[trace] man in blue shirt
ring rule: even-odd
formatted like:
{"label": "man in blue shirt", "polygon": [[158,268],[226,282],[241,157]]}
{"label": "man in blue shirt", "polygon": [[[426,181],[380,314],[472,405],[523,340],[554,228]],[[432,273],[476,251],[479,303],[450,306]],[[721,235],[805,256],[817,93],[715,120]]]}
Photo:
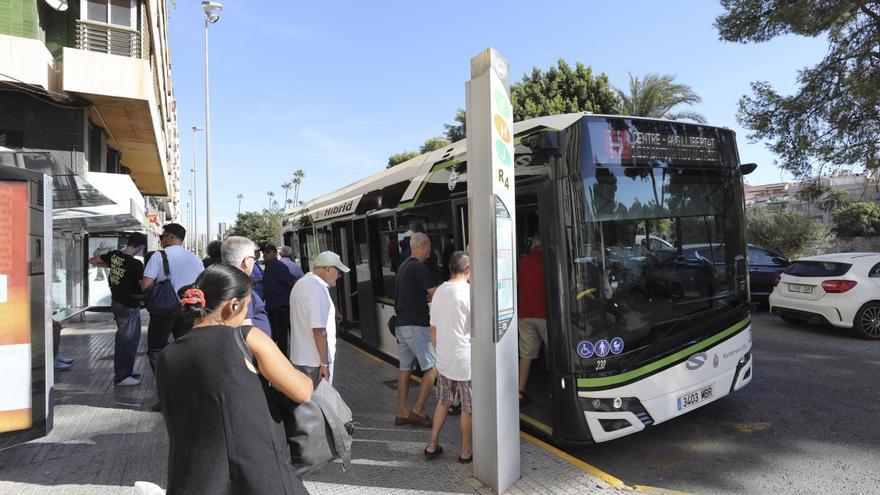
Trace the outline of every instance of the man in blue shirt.
{"label": "man in blue shirt", "polygon": [[[244,237],[232,236],[223,241],[221,248],[221,262],[238,268],[248,275],[252,274],[256,260],[254,254],[257,246],[249,239]],[[252,292],[251,302],[248,307],[246,324],[249,324],[259,329],[271,337],[272,331],[265,306],[262,299],[256,292]]]}
{"label": "man in blue shirt", "polygon": [[285,264],[293,276],[295,280],[297,280],[303,277],[304,273],[302,269],[293,259],[293,252],[290,246],[282,246],[280,249],[280,261]]}
{"label": "man in blue shirt", "polygon": [[288,355],[290,323],[290,292],[296,280],[286,265],[278,259],[277,249],[274,245],[268,244],[263,246],[262,251],[265,267],[263,274],[263,292],[271,326],[273,330],[272,336],[281,351],[286,355]]}

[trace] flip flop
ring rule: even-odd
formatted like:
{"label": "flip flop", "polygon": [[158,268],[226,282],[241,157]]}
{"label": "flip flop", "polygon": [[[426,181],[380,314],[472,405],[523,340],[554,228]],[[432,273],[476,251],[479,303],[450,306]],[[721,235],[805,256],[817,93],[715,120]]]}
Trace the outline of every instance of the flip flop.
{"label": "flip flop", "polygon": [[459,457],[457,461],[459,463],[464,464],[468,464],[472,463],[473,458],[473,454],[470,454],[472,455],[466,458]]}
{"label": "flip flop", "polygon": [[427,447],[424,449],[423,453],[425,458],[429,460],[431,460],[435,459],[440,456],[443,452],[443,451],[442,447],[438,444],[434,452],[428,452]]}

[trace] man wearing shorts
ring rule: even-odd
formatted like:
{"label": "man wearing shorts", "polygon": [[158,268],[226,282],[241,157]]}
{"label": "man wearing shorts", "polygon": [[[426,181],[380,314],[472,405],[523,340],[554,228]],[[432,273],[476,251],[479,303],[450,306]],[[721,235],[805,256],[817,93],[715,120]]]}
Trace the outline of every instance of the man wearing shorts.
{"label": "man wearing shorts", "polygon": [[429,459],[437,458],[443,450],[439,443],[440,432],[445,422],[449,407],[456,403],[461,403],[461,415],[460,419],[462,438],[458,463],[468,463],[472,461],[471,433],[472,417],[471,382],[471,348],[470,291],[469,283],[470,269],[470,259],[463,251],[457,251],[451,255],[448,263],[451,275],[449,280],[438,287],[432,299],[430,314],[430,333],[437,355],[436,367],[438,371],[437,401],[430,440],[424,451],[424,455]]}
{"label": "man wearing shorts", "polygon": [[526,385],[532,360],[538,358],[542,343],[547,346],[547,332],[545,298],[541,243],[540,238],[536,235],[531,238],[531,249],[529,253],[521,258],[518,265],[518,284],[519,288],[518,307],[518,327],[520,360],[519,367],[519,386],[520,402],[523,404],[528,402],[525,392]]}
{"label": "man wearing shorts", "polygon": [[[436,373],[435,366],[436,354],[430,338],[429,327],[430,323],[428,301],[436,289],[434,279],[428,266],[424,263],[431,251],[431,240],[425,233],[415,233],[410,238],[410,256],[398,267],[396,298],[396,336],[399,344],[400,368],[398,383],[398,406],[394,424],[398,426],[407,424],[424,427],[432,427],[432,421],[430,417],[423,414],[424,405],[435,381]],[[417,361],[423,373],[418,397],[411,411],[408,408],[408,397],[409,381],[413,367]]]}

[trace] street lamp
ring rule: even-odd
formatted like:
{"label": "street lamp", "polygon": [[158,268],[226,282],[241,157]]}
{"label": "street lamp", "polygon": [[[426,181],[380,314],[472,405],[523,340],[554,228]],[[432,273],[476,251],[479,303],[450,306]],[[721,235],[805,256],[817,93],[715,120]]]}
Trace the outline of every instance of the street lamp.
{"label": "street lamp", "polygon": [[206,152],[205,166],[206,196],[207,241],[213,240],[212,232],[211,213],[210,190],[210,114],[209,83],[208,44],[208,28],[209,24],[216,23],[219,19],[219,13],[223,8],[222,3],[204,0],[201,5],[204,13],[205,23],[205,124],[206,140],[205,144]]}
{"label": "street lamp", "polygon": [[196,133],[205,130],[203,127],[196,126],[192,126],[193,136],[193,166],[191,170],[192,176],[191,196],[192,206],[190,211],[191,221],[190,226],[192,231],[191,235],[190,246],[194,251],[198,253],[198,229],[197,206],[197,185],[196,181],[197,171],[197,161],[196,156],[197,152],[196,139]]}

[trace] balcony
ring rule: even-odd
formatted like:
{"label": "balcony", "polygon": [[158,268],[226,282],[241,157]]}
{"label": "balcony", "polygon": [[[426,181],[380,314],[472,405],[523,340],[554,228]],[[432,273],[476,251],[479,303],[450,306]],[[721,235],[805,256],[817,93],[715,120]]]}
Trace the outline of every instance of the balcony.
{"label": "balcony", "polygon": [[88,20],[78,19],[76,23],[76,49],[136,58],[141,58],[141,34],[136,30],[120,26],[116,26]]}
{"label": "balcony", "polygon": [[81,96],[92,103],[91,118],[108,131],[110,145],[122,152],[122,164],[131,169],[131,176],[143,193],[148,195],[165,196],[172,191],[168,174],[165,132],[163,122],[155,96],[153,72],[148,60],[125,55],[119,55],[108,52],[111,48],[95,43],[92,50],[69,48],[63,48],[63,91]]}

